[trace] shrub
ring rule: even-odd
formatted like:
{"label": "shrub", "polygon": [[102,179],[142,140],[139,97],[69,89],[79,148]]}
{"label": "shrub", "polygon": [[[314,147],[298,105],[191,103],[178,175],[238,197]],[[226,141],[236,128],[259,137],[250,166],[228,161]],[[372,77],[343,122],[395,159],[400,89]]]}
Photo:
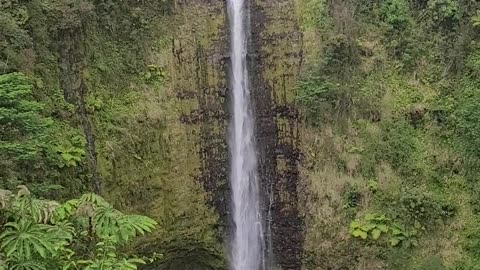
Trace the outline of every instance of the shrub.
{"label": "shrub", "polygon": [[451,28],[460,18],[460,3],[456,0],[430,0],[428,3],[428,9],[431,16],[434,22],[445,28]]}
{"label": "shrub", "polygon": [[402,31],[408,28],[412,22],[412,19],[410,15],[409,6],[409,2],[405,0],[388,0],[383,3],[381,12],[383,19],[391,29],[391,31]]}

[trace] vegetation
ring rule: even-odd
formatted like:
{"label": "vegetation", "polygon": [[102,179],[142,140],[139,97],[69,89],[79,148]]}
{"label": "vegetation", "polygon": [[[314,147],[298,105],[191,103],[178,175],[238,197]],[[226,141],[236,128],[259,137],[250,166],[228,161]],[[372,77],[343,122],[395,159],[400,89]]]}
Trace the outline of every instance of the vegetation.
{"label": "vegetation", "polygon": [[[307,53],[306,68],[298,88],[297,102],[302,106],[306,122],[305,133],[306,149],[313,152],[308,163],[317,165],[304,171],[315,199],[309,209],[305,263],[312,269],[434,269],[477,269],[478,255],[472,252],[471,244],[479,240],[471,232],[478,229],[478,150],[479,119],[478,114],[479,64],[478,2],[441,0],[417,1],[400,0],[378,1],[335,1],[302,1],[303,28],[307,35],[306,45],[313,53]],[[336,243],[333,252],[318,247],[327,243]],[[353,252],[362,258],[357,264],[348,252]],[[340,189],[342,194],[332,197]],[[346,238],[346,227],[351,237]],[[319,230],[324,225],[329,230]],[[320,259],[326,256],[331,260]]]}
{"label": "vegetation", "polygon": [[[182,125],[180,121],[185,109],[195,107],[190,101],[180,102],[173,90],[179,83],[174,64],[186,54],[206,56],[213,37],[224,34],[222,26],[225,21],[220,10],[205,12],[205,18],[192,11],[179,1],[39,0],[1,0],[0,6],[0,269],[133,269],[144,264],[146,269],[226,269],[222,232],[225,228],[207,202],[207,195],[192,175],[197,175],[201,157],[196,151],[199,127]],[[306,231],[304,263],[306,269],[439,269],[474,270],[480,266],[480,111],[480,4],[476,1],[444,0],[301,0],[297,2],[303,35],[304,63],[295,97],[304,121],[301,126],[304,186],[301,195]],[[181,83],[195,90],[198,82],[218,80],[202,67],[198,71],[206,76]],[[188,36],[191,47],[179,45],[175,37]],[[174,11],[185,12],[187,20],[177,18]],[[273,24],[267,32],[277,34]],[[187,30],[189,22],[196,27]],[[148,231],[149,237],[139,237]],[[15,194],[9,191],[20,187]]]}
{"label": "vegetation", "polygon": [[86,194],[79,198],[70,200],[62,204],[53,201],[34,198],[25,186],[19,186],[19,191],[15,194],[7,190],[0,190],[1,197],[0,218],[0,267],[11,269],[38,270],[47,269],[137,269],[138,265],[146,263],[143,259],[120,253],[119,247],[128,243],[135,237],[151,232],[157,223],[148,217],[137,215],[126,215],[115,209],[100,196],[93,194]]}
{"label": "vegetation", "polygon": [[[206,203],[206,195],[192,176],[197,160],[185,147],[188,142],[184,128],[178,120],[180,115],[171,84],[171,44],[174,28],[173,1],[146,1],[34,0],[30,1],[8,0],[0,2],[0,189],[12,190],[21,185],[26,185],[34,198],[47,198],[62,202],[92,191],[100,194],[111,203],[112,210],[107,215],[117,215],[113,207],[127,213],[138,213],[150,216],[157,220],[159,229],[152,232],[149,238],[125,243],[115,243],[108,239],[90,241],[82,233],[85,229],[84,218],[71,217],[64,221],[74,224],[75,232],[62,248],[73,250],[76,266],[69,267],[96,269],[94,265],[102,260],[112,263],[127,261],[131,258],[122,254],[136,254],[140,257],[157,253],[165,255],[154,261],[144,260],[155,268],[170,267],[177,269],[225,269],[225,256],[217,232],[217,217]],[[54,260],[58,267],[68,254],[52,254],[48,251],[43,258],[37,251],[34,260],[40,260],[43,266],[51,268]],[[57,221],[48,220],[46,226],[57,226]],[[76,223],[83,223],[82,228],[77,227]]]}

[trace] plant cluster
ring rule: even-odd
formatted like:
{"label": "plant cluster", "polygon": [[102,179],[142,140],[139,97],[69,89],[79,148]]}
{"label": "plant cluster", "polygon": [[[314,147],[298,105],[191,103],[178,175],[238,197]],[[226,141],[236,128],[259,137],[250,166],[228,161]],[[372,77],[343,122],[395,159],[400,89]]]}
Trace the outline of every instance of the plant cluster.
{"label": "plant cluster", "polygon": [[374,241],[379,241],[383,235],[387,239],[390,245],[394,247],[401,245],[406,247],[417,246],[417,229],[410,229],[405,226],[395,222],[384,215],[372,214],[367,214],[361,219],[357,219],[351,222],[349,228],[350,228],[350,232],[353,237],[360,238],[364,240],[370,239]]}
{"label": "plant cluster", "polygon": [[62,204],[58,202],[34,198],[26,186],[19,186],[18,192],[14,194],[7,190],[0,190],[0,264],[8,269],[29,270],[60,269],[85,269],[120,270],[137,269],[137,265],[144,264],[146,260],[121,253],[119,249],[136,237],[152,231],[157,223],[153,220],[145,216],[124,214],[114,208],[101,197],[92,193],[86,194],[77,199],[70,200]]}

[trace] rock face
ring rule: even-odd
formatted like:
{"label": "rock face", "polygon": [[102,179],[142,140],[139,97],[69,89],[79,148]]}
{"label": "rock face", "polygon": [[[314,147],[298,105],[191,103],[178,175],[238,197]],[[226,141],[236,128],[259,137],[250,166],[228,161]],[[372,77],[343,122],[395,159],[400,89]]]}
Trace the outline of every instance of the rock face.
{"label": "rock face", "polygon": [[[265,1],[249,0],[250,18],[249,69],[256,122],[256,135],[259,166],[259,175],[262,188],[263,206],[268,242],[268,251],[273,263],[279,265],[284,269],[301,269],[301,262],[304,238],[303,221],[299,213],[297,187],[300,181],[298,167],[300,154],[299,141],[298,112],[294,105],[294,86],[302,61],[302,37],[296,20],[294,0]],[[199,171],[196,176],[209,195],[209,202],[219,213],[224,234],[228,234],[230,201],[228,174],[229,169],[227,140],[228,136],[229,109],[228,64],[228,20],[226,16],[226,1],[178,1],[176,9],[179,25],[173,42],[174,74],[174,86],[177,92],[177,97],[183,100],[182,105],[184,112],[181,121],[197,130],[197,149],[200,158]]]}
{"label": "rock face", "polygon": [[228,130],[228,100],[227,57],[228,41],[224,3],[220,1],[178,1],[176,8],[176,18],[179,24],[173,42],[174,87],[177,93],[177,97],[183,100],[181,122],[195,129],[197,134],[193,134],[199,158],[199,171],[194,174],[208,193],[209,203],[216,208],[221,217],[220,226],[226,228],[228,220],[229,203],[227,134]]}
{"label": "rock face", "polygon": [[257,1],[251,1],[251,59],[250,68],[252,76],[252,84],[257,122],[256,133],[259,156],[259,173],[264,191],[264,205],[268,227],[270,249],[274,264],[278,264],[284,269],[301,269],[301,262],[303,246],[303,227],[302,220],[299,214],[297,188],[299,181],[299,175],[298,166],[300,153],[299,148],[299,141],[298,112],[294,105],[294,86],[302,62],[301,33],[296,22],[294,2],[290,0],[274,1]]}

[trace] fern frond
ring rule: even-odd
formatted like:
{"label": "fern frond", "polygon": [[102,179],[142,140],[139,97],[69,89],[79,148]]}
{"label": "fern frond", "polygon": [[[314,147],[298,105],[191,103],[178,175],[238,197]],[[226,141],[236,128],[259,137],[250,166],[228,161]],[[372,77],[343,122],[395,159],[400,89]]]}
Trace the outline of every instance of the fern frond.
{"label": "fern frond", "polygon": [[55,225],[48,228],[47,231],[55,241],[55,242],[60,241],[65,241],[69,242],[72,241],[75,234],[75,228],[74,228],[72,223],[64,221],[63,222],[57,223]]}
{"label": "fern frond", "polygon": [[79,200],[81,204],[87,202],[92,203],[97,206],[108,206],[109,204],[100,196],[94,193],[86,193],[88,194],[84,194]]}
{"label": "fern frond", "polygon": [[143,235],[147,232],[151,232],[158,224],[156,221],[148,217],[139,215],[123,215],[121,219],[119,220],[120,228],[121,240],[127,241],[132,238],[139,235]]}
{"label": "fern frond", "polygon": [[76,199],[72,199],[57,207],[54,216],[55,216],[54,220],[57,222],[63,221],[71,217],[78,209],[80,202]]}
{"label": "fern frond", "polygon": [[29,196],[24,196],[18,197],[14,201],[12,207],[12,211],[16,213],[17,216],[22,218],[29,217],[34,221],[38,223],[49,223],[55,215],[56,209],[59,205],[58,202],[45,200],[35,199]]}
{"label": "fern frond", "polygon": [[120,229],[120,225],[119,221],[123,218],[123,214],[119,211],[110,206],[105,207],[99,207],[95,214],[95,229],[98,236],[102,238],[107,237],[116,237],[118,241],[118,238]]}

